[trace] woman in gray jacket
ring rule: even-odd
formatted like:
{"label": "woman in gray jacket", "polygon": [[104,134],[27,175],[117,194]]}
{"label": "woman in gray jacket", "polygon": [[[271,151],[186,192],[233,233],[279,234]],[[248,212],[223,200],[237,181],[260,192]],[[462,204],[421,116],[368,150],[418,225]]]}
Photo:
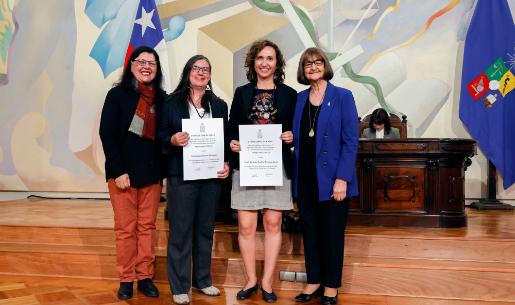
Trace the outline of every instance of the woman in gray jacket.
{"label": "woman in gray jacket", "polygon": [[373,139],[385,138],[396,139],[400,138],[400,133],[398,128],[391,127],[388,113],[384,109],[380,108],[375,110],[374,110],[371,116],[370,121],[370,128],[366,128],[363,132],[362,138]]}

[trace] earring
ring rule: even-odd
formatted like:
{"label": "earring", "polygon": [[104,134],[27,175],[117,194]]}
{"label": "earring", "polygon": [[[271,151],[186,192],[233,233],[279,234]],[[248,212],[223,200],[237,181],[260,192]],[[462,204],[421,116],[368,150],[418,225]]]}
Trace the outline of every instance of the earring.
{"label": "earring", "polygon": [[211,89],[208,83],[205,88],[206,91],[210,91]]}

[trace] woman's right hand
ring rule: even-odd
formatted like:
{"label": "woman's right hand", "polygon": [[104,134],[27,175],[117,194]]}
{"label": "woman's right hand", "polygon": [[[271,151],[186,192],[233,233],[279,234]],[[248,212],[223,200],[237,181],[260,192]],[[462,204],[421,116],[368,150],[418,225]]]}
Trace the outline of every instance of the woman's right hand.
{"label": "woman's right hand", "polygon": [[175,146],[185,147],[189,142],[189,140],[190,138],[188,133],[186,132],[176,132],[171,138],[171,144]]}
{"label": "woman's right hand", "polygon": [[230,143],[230,147],[233,152],[239,153],[241,151],[241,147],[239,141],[235,140],[232,140]]}
{"label": "woman's right hand", "polygon": [[116,186],[120,189],[123,190],[125,190],[130,187],[130,181],[129,176],[128,174],[124,174],[115,179]]}

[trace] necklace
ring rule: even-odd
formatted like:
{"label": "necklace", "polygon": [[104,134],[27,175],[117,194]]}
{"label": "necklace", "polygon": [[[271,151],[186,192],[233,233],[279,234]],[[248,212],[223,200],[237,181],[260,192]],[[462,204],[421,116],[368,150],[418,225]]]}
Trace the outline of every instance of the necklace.
{"label": "necklace", "polygon": [[[192,105],[196,111],[199,117],[199,118],[203,118],[205,116],[206,112],[204,109],[204,114],[203,112],[202,117],[200,114],[191,97],[191,96],[190,94],[189,99]],[[200,99],[201,101],[202,96],[198,99],[197,98],[197,103]]]}
{"label": "necklace", "polygon": [[[265,120],[269,119],[270,115],[270,113],[269,112],[265,112],[264,114],[263,112],[263,117]],[[258,94],[258,98],[263,96],[260,92],[256,83],[256,89]],[[274,84],[274,88],[272,94],[272,99],[275,95],[275,91],[276,87]],[[272,102],[271,99],[270,102]]]}
{"label": "necklace", "polygon": [[153,103],[152,106],[146,99],[143,94],[141,96],[146,103],[150,106],[150,110],[149,110],[151,114],[154,114],[155,111],[153,107],[154,107]]}
{"label": "necklace", "polygon": [[324,93],[322,96],[322,98],[319,105],[317,107],[316,113],[315,113],[313,121],[311,119],[311,110],[310,112],[311,106],[309,106],[308,110],[309,116],[310,130],[308,135],[310,136],[308,137],[313,137],[315,134],[314,130],[315,122],[318,112],[320,108],[323,103],[323,100],[325,96],[326,91],[324,91]]}

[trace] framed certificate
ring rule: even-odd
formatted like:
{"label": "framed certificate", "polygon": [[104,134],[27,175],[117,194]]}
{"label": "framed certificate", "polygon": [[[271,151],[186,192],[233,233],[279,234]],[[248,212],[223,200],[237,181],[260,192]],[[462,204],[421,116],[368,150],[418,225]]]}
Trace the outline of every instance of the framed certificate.
{"label": "framed certificate", "polygon": [[282,141],[280,137],[282,133],[282,124],[268,124],[264,125],[239,125],[239,134],[241,149],[240,154],[240,186],[283,186],[283,180],[282,147]]}
{"label": "framed certificate", "polygon": [[182,119],[183,132],[188,132],[190,137],[188,145],[183,148],[183,160],[184,180],[198,180],[203,179],[218,178],[217,172],[224,169],[224,141],[223,118],[213,118],[211,119]]}

